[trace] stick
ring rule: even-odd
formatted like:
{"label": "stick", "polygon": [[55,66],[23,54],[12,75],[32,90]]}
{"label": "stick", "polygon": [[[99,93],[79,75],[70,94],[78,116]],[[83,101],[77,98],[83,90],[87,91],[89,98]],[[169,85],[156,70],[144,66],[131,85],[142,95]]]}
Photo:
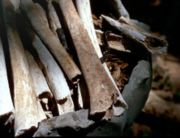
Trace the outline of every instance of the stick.
{"label": "stick", "polygon": [[[99,46],[97,37],[95,31],[93,23],[91,11],[90,2],[89,0],[76,0],[76,4],[78,12],[84,25],[88,32],[88,34],[90,38],[93,45],[92,45],[94,48],[99,58],[102,58],[103,56],[101,50]],[[108,75],[112,82],[119,96],[122,97],[120,93],[118,87],[117,87],[115,82],[111,75],[111,74],[108,68],[106,63],[103,63],[103,66]],[[124,107],[128,107],[127,106],[124,100],[123,100],[119,102],[122,102],[122,105],[124,105]],[[124,98],[120,98],[122,99]]]}
{"label": "stick", "polygon": [[132,40],[138,43],[139,44],[140,44],[150,52],[153,53],[157,53],[161,52],[159,53],[166,51],[167,47],[167,42],[163,40],[162,40],[159,38],[148,33],[141,32],[139,31],[135,28],[127,24],[119,22],[107,16],[103,15],[102,16],[102,17],[109,25],[113,27],[121,33]]}
{"label": "stick", "polygon": [[62,0],[58,1],[59,0],[55,1],[58,2],[64,19],[69,31],[78,56],[83,73],[88,89],[90,97],[90,114],[93,115],[97,113],[104,112],[105,112],[110,108],[111,108],[114,101],[112,100],[116,99],[115,93],[117,93],[116,89],[115,89],[113,84],[110,79],[102,65],[97,55],[87,31],[84,26],[79,17],[71,0]]}
{"label": "stick", "polygon": [[33,42],[33,46],[37,52],[41,62],[43,66],[43,69],[46,75],[46,78],[49,84],[49,86],[52,92],[53,93],[56,100],[59,101],[65,98],[71,94],[70,91],[69,87],[67,83],[63,73],[58,65],[50,53],[43,44],[37,35],[35,35]]}
{"label": "stick", "polygon": [[[25,0],[21,1],[21,7],[26,14],[31,23],[31,24],[35,31],[43,42],[53,54],[56,58],[59,63],[68,77],[70,81],[76,81],[77,75],[78,77],[81,73],[77,66],[66,51],[60,42],[57,36],[49,29],[48,24],[45,13],[42,8],[38,4],[34,3],[30,0]],[[29,10],[30,9],[32,10]]]}
{"label": "stick", "polygon": [[0,119],[5,118],[3,117],[8,118],[14,111],[14,109],[11,96],[10,91],[7,75],[6,65],[5,60],[4,53],[2,45],[1,38],[0,39],[0,96],[1,94],[0,99]]}

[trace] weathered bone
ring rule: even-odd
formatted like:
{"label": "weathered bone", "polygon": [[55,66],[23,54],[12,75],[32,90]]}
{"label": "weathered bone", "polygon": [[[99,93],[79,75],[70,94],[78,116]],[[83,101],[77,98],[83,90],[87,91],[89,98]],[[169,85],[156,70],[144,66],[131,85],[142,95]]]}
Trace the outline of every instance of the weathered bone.
{"label": "weathered bone", "polygon": [[37,107],[38,105],[37,109],[38,108],[39,117],[42,122],[43,120],[47,119],[45,112],[44,112],[42,107],[40,101],[37,101]]}
{"label": "weathered bone", "polygon": [[23,52],[22,44],[19,37],[17,33],[13,30],[8,29],[8,35],[10,48],[11,62],[13,74],[14,90],[14,94],[15,114],[15,136],[18,136],[24,133],[25,133],[25,131],[37,126],[38,124],[41,120],[38,115],[38,111],[36,97],[34,93],[33,92],[33,86],[26,58]]}
{"label": "weathered bone", "polygon": [[18,10],[19,9],[20,1],[21,0],[10,0],[14,8],[14,10]]}
{"label": "weathered bone", "polygon": [[[102,58],[103,56],[101,50],[99,46],[97,37],[95,31],[93,23],[91,11],[90,2],[89,0],[76,0],[76,4],[78,12],[84,25],[88,32],[88,34],[90,38],[94,48],[99,58]],[[118,87],[117,87],[115,82],[111,75],[111,74],[106,64],[107,63],[103,63],[104,68],[108,75],[114,85],[115,89],[116,89],[118,94],[120,98],[121,99],[117,99],[122,101],[119,102],[122,102],[124,106],[124,107],[128,107],[127,106],[121,95],[121,93],[119,91]],[[122,112],[118,114],[119,116]],[[117,111],[116,114],[117,116]]]}
{"label": "weathered bone", "polygon": [[110,17],[103,15],[102,16],[102,17],[109,25],[113,27],[121,33],[130,39],[134,41],[143,46],[143,48],[147,49],[149,52],[154,53],[161,53],[166,51],[167,49],[167,43],[166,41],[159,38],[158,37],[151,34],[147,32],[142,32],[137,29],[134,27],[126,23],[123,23],[115,20]]}
{"label": "weathered bone", "polygon": [[[26,56],[28,60],[30,71],[31,76],[33,81],[34,90],[36,97],[38,101],[39,104],[40,102],[40,100],[44,108],[42,108],[46,111],[49,111],[50,112],[49,102],[51,102],[53,97],[52,93],[43,74],[41,69],[40,68],[37,64],[35,60],[31,54],[29,53],[31,52],[26,51]],[[41,116],[43,117],[44,113],[43,112]],[[39,109],[40,112],[43,109]]]}
{"label": "weathered bone", "polygon": [[29,68],[27,60],[25,56],[23,46],[20,38],[17,32],[16,26],[13,21],[16,19],[16,13],[13,9],[12,4],[10,1],[6,0],[5,2],[4,0],[5,14],[5,19],[6,23],[7,35],[9,46],[11,63],[13,82],[13,91],[15,110],[15,121],[14,128],[15,136],[19,136],[22,135],[28,131],[32,129],[33,130],[35,129],[40,121],[42,121],[42,118],[40,118],[38,108],[38,104],[36,100],[36,97],[33,91],[33,88],[32,79],[30,76]]}
{"label": "weathered bone", "polygon": [[68,96],[63,103],[59,103],[61,102],[57,103],[58,109],[60,115],[71,112],[75,111],[74,108],[74,104],[72,99],[71,96]]}
{"label": "weathered bone", "polygon": [[52,92],[53,93],[56,100],[59,101],[65,98],[71,94],[70,91],[69,87],[67,83],[64,75],[62,71],[52,56],[48,50],[43,44],[37,35],[35,35],[34,38],[33,42],[33,46],[37,52],[41,62],[43,66],[43,69],[46,75],[45,76],[48,82],[50,88]]}
{"label": "weathered bone", "polygon": [[48,7],[48,16],[50,24],[50,27],[52,31],[56,34],[57,29],[60,29],[61,27],[61,25],[56,12],[54,6],[52,4],[52,0],[46,0]]}
{"label": "weathered bone", "polygon": [[122,22],[123,22],[129,25],[134,27],[140,31],[145,32],[150,32],[150,26],[146,24],[135,19],[129,19],[122,16],[122,17],[119,18],[119,21]]}
{"label": "weathered bone", "polygon": [[122,2],[122,0],[109,0],[109,1],[112,5],[112,6],[116,12],[119,17],[123,17],[121,16],[128,18],[130,18],[130,16],[128,12]]}
{"label": "weathered bone", "polygon": [[43,42],[53,54],[54,55],[64,71],[70,80],[72,80],[72,81],[78,77],[81,73],[77,66],[74,62],[70,56],[66,51],[60,42],[58,38],[50,29],[48,25],[48,22],[45,13],[40,5],[36,3],[34,3],[30,0],[24,0],[22,1],[20,6],[26,14],[31,23],[31,24],[33,28],[36,32],[37,34]]}
{"label": "weathered bone", "polygon": [[6,116],[10,116],[14,111],[14,109],[11,96],[10,91],[10,89],[8,81],[6,66],[4,54],[3,48],[1,40],[1,37],[0,40],[0,96],[1,94],[0,99],[0,119],[3,119],[5,117],[7,119],[9,118]]}
{"label": "weathered bone", "polygon": [[91,13],[90,1],[88,0],[76,0],[76,6],[80,17],[84,25],[88,32],[88,34],[93,44],[93,46],[95,49],[99,58],[102,58],[103,56],[100,48],[98,42],[94,27]]}
{"label": "weathered bone", "polygon": [[[56,100],[57,101],[59,114],[63,114],[69,112],[74,111],[74,105],[70,96],[71,94],[69,87],[63,74],[63,73],[60,68],[55,61],[50,53],[46,48],[38,37],[39,36],[35,36],[34,40],[33,45],[36,50],[43,65],[43,69],[46,75],[46,77],[48,81],[50,88],[52,91]],[[65,100],[65,102],[61,102]]]}
{"label": "weathered bone", "polygon": [[66,39],[63,28],[62,29],[61,22],[60,23],[59,18],[55,9],[52,3],[52,0],[46,0],[48,5],[48,17],[50,25],[51,30],[59,37],[60,41],[64,47],[68,50],[69,50],[69,49]]}
{"label": "weathered bone", "polygon": [[112,33],[106,32],[105,38],[106,40],[107,45],[110,50],[115,50],[121,52],[131,53],[131,51],[124,46],[123,41],[123,37],[120,35],[119,35]]}
{"label": "weathered bone", "polygon": [[35,93],[37,98],[40,98],[38,99],[44,98],[51,99],[53,96],[48,85],[44,76],[41,69],[40,68],[37,64],[35,60],[31,54],[29,53],[31,52],[26,51],[26,56],[28,60],[30,71],[32,77],[34,88]]}
{"label": "weathered bone", "polygon": [[101,63],[97,55],[87,31],[80,18],[71,0],[67,1],[68,0],[56,0],[59,4],[62,14],[66,24],[71,35],[72,40],[76,50],[85,79],[88,89],[90,97],[90,114],[93,114],[92,115],[96,113],[105,112],[112,107],[112,105],[116,96],[117,91],[106,72]]}
{"label": "weathered bone", "polygon": [[77,85],[77,89],[78,99],[78,103],[80,108],[83,108],[83,98],[82,100],[83,96],[82,98],[82,93],[79,82]]}

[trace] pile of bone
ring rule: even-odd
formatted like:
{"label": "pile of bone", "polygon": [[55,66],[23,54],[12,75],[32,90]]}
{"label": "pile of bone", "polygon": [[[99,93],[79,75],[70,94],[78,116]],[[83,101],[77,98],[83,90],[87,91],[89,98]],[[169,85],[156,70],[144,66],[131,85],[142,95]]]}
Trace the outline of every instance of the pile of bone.
{"label": "pile of bone", "polygon": [[128,107],[121,94],[124,86],[127,82],[130,74],[131,67],[134,63],[133,55],[138,51],[145,49],[150,52],[162,52],[167,43],[158,37],[149,33],[149,28],[144,24],[130,18],[128,13],[122,4],[120,0],[112,0],[111,2],[119,16],[118,18],[111,17],[106,15],[97,16],[91,13],[90,0],[21,0],[3,0],[1,3],[1,25],[0,52],[0,123],[9,126],[14,132],[14,136],[20,136],[37,129],[40,121],[51,118],[55,116],[59,116],[82,109],[88,109],[88,116],[98,119],[110,119],[114,116],[120,116]]}

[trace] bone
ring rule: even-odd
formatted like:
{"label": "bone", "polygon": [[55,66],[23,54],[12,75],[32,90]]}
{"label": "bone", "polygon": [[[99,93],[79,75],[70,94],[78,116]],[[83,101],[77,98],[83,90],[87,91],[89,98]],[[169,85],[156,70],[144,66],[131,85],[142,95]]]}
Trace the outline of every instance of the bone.
{"label": "bone", "polygon": [[58,16],[53,5],[52,4],[52,0],[46,0],[48,7],[48,15],[50,23],[50,27],[52,31],[56,34],[57,29],[63,28],[62,27],[58,18]]}
{"label": "bone", "polygon": [[0,37],[0,96],[1,94],[0,99],[0,119],[5,121],[8,121],[3,119],[6,119],[4,118],[8,119],[8,118],[14,111],[14,107],[12,101],[11,92],[10,94],[10,89],[8,81],[7,71],[6,66],[4,53],[1,39]]}
{"label": "bone", "polygon": [[37,52],[42,65],[43,65],[43,69],[46,75],[45,75],[48,82],[50,88],[56,100],[59,101],[65,98],[70,95],[71,95],[71,93],[68,85],[64,75],[61,69],[56,62],[53,57],[48,50],[43,44],[40,39],[36,34],[34,37],[33,44],[33,46]]}
{"label": "bone", "polygon": [[[67,53],[65,49],[60,42],[57,36],[50,30],[46,16],[45,12],[41,6],[39,4],[35,3],[34,3],[30,0],[22,0],[20,6],[26,14],[33,28],[37,34],[43,42],[53,54],[61,66],[63,70],[71,81],[73,82],[76,81],[76,80],[81,73],[79,69],[72,59],[70,55]],[[31,8],[31,10],[28,9]]]}
{"label": "bone", "polygon": [[109,0],[110,3],[114,9],[119,18],[121,17],[125,17],[129,19],[130,17],[129,13],[128,12],[124,5],[123,6],[122,0]]}
{"label": "bone", "polygon": [[30,77],[30,73],[28,64],[24,51],[22,43],[16,28],[16,24],[13,22],[16,18],[16,16],[12,6],[11,2],[7,0],[7,1],[4,2],[5,12],[5,18],[6,28],[10,54],[11,66],[12,70],[13,86],[13,98],[15,109],[14,116],[15,114],[14,129],[15,137],[16,137],[20,136],[37,128],[39,122],[43,120],[40,118],[38,108],[38,104],[36,100],[36,97],[33,91],[35,91],[33,89],[32,78]]}
{"label": "bone", "polygon": [[[34,58],[29,51],[26,50],[26,56],[28,60],[30,71],[30,72],[32,79],[34,88],[34,92],[36,96],[37,100],[38,98],[38,102],[39,104],[41,100],[41,105],[42,105],[44,110],[47,112],[47,111],[51,112],[50,110],[51,108],[49,107],[49,103],[52,101],[53,95],[49,87],[42,71],[36,62]],[[43,109],[39,109],[40,112]],[[43,112],[41,116],[43,117],[43,113],[44,114]]]}
{"label": "bone", "polygon": [[63,102],[59,102],[57,103],[59,114],[60,115],[62,115],[70,112],[74,112],[75,111],[74,108],[74,104],[72,99],[71,96],[69,96],[65,99],[64,100]]}
{"label": "bone", "polygon": [[38,124],[41,120],[38,115],[39,115],[37,104],[36,97],[33,91],[33,87],[32,80],[30,77],[30,74],[27,61],[25,56],[24,53],[20,39],[17,33],[16,33],[12,30],[8,29],[8,34],[10,49],[11,62],[13,74],[14,90],[14,94],[15,114],[15,136],[19,136],[25,133],[29,130],[33,128],[36,128]]}
{"label": "bone", "polygon": [[102,16],[102,17],[110,26],[114,28],[128,38],[141,45],[143,49],[145,49],[149,51],[150,53],[157,54],[166,52],[167,48],[167,44],[168,45],[166,41],[156,36],[151,34],[148,32],[143,32],[139,30],[133,26],[126,23],[120,22],[110,17],[103,15]]}
{"label": "bone", "polygon": [[[79,15],[84,25],[87,30],[88,34],[90,38],[94,48],[99,58],[99,59],[103,57],[103,55],[101,51],[100,47],[98,43],[98,41],[95,30],[93,23],[91,11],[90,1],[88,0],[76,0],[76,4]],[[111,80],[112,84],[113,82],[114,87],[116,90],[118,94],[121,98],[117,100],[121,100],[120,102],[124,103],[122,105],[127,108],[127,105],[123,99],[120,92],[119,93],[118,87],[117,87],[115,82],[111,75],[111,74],[108,68],[106,63],[103,63],[103,66],[107,74]],[[119,114],[120,115],[122,112],[119,113]],[[117,111],[116,114],[117,116]]]}
{"label": "bone", "polygon": [[32,77],[34,88],[35,93],[37,98],[42,99],[40,98],[44,98],[51,99],[53,96],[48,85],[46,80],[42,71],[31,54],[29,53],[31,52],[26,51],[26,56],[28,60],[30,71]]}
{"label": "bone", "polygon": [[[90,114],[93,115],[97,113],[104,112],[105,112],[110,108],[111,108],[115,98],[115,93],[117,93],[117,90],[111,80],[107,74],[98,57],[92,43],[87,31],[76,10],[71,0],[67,1],[63,0],[59,1],[58,0],[55,2],[59,3],[60,8],[65,22],[67,26],[74,44],[80,63],[82,71],[86,81],[90,97]],[[101,99],[97,98],[101,96]],[[103,91],[103,97],[101,93],[102,93]]]}

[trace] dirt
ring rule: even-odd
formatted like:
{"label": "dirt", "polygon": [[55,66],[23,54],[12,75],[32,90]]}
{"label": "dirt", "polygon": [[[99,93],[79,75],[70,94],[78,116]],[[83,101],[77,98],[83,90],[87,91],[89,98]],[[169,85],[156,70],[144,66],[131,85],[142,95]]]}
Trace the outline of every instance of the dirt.
{"label": "dirt", "polygon": [[[152,88],[151,92],[155,93],[157,96],[159,98],[170,105],[173,105],[173,107],[170,107],[168,110],[174,109],[175,107],[180,106],[180,72],[179,74],[180,68],[180,64],[179,59],[176,58],[169,54],[164,54],[166,55],[154,56],[153,59],[153,77]],[[164,108],[165,105],[155,105],[159,103],[153,103],[150,105],[146,105],[145,104],[145,108],[149,108],[147,106],[152,106],[153,111],[148,112],[144,111],[138,116],[135,122],[132,126],[128,134],[134,136],[175,136],[179,135],[180,122],[176,118],[175,114],[179,114],[180,111],[177,110],[172,112],[162,112],[158,117],[157,112],[154,112],[155,110],[158,111],[158,109],[157,108],[162,106]]]}

